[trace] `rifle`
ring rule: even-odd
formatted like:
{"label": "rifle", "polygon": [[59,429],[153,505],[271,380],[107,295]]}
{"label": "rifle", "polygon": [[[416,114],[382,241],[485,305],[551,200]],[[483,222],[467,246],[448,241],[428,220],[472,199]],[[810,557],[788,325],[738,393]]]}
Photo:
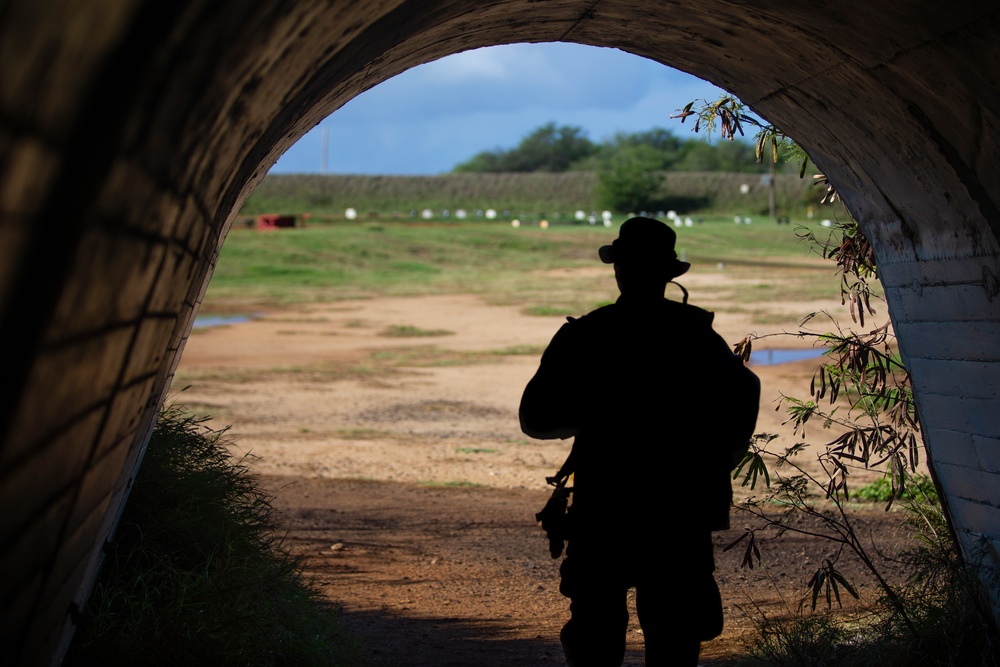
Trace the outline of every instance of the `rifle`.
{"label": "rifle", "polygon": [[569,528],[568,503],[573,488],[567,485],[573,470],[572,465],[572,450],[566,460],[554,476],[546,477],[546,483],[553,486],[554,490],[542,510],[536,513],[535,517],[545,532],[549,541],[550,556],[554,559],[561,557],[568,536]]}

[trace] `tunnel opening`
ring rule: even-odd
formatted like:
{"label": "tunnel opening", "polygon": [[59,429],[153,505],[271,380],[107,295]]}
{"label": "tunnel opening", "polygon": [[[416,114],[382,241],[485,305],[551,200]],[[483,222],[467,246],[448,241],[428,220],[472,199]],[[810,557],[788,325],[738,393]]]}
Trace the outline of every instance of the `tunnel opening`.
{"label": "tunnel opening", "polygon": [[[692,71],[732,90],[798,136],[834,180],[876,247],[902,350],[911,364],[935,463],[959,539],[968,552],[979,540],[995,543],[995,485],[968,481],[994,479],[996,345],[994,308],[997,280],[995,137],[980,130],[997,123],[988,71],[965,63],[996,61],[996,8],[985,2],[947,8],[924,2],[905,20],[859,3],[841,6],[820,33],[810,11],[790,3],[749,11],[723,4],[666,7],[613,2],[437,4],[431,9],[408,2],[360,9],[346,18],[304,1],[222,13],[194,1],[164,13],[138,5],[94,6],[66,18],[58,12],[11,12],[2,26],[17,48],[4,63],[14,82],[5,101],[8,185],[1,194],[11,238],[4,274],[4,324],[24,352],[5,361],[16,382],[4,421],[5,492],[16,511],[7,540],[12,582],[4,592],[4,642],[27,661],[56,654],[72,626],[65,610],[78,603],[123,495],[174,366],[234,211],[280,153],[317,120],[365,88],[407,67],[474,46],[524,40],[611,45]],[[59,271],[49,271],[48,237],[60,240]],[[44,300],[25,304],[34,284],[43,286]],[[82,165],[88,178],[73,178]]]}

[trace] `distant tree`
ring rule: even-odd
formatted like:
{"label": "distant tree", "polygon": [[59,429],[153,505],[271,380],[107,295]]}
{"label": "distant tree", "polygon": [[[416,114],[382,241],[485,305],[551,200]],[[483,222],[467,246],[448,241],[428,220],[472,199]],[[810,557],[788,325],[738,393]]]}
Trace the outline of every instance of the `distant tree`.
{"label": "distant tree", "polygon": [[[604,153],[612,153],[618,150],[640,146],[645,146],[654,150],[658,156],[657,162],[657,169],[670,170],[682,156],[685,143],[696,140],[682,140],[668,130],[661,128],[654,128],[647,131],[635,133],[616,133],[612,140],[603,144],[601,148]],[[651,159],[653,154],[649,154]]]}
{"label": "distant tree", "polygon": [[681,156],[674,165],[674,169],[681,171],[763,172],[767,170],[767,166],[756,161],[755,148],[750,142],[741,140],[727,141],[712,143],[695,139],[690,139],[684,143]]}
{"label": "distant tree", "polygon": [[563,172],[568,170],[573,163],[594,154],[597,150],[597,146],[587,138],[582,128],[567,126],[558,127],[551,122],[534,130],[513,149],[481,152],[468,161],[455,166],[453,172]]}
{"label": "distant tree", "polygon": [[661,153],[654,148],[644,144],[620,146],[599,165],[597,190],[598,198],[602,205],[616,211],[637,211],[646,208],[653,208],[664,178],[661,168],[662,160]]}
{"label": "distant tree", "polygon": [[495,173],[505,171],[502,167],[502,162],[505,151],[498,149],[492,151],[483,151],[475,155],[470,159],[454,167],[452,171],[455,173]]}
{"label": "distant tree", "polygon": [[585,135],[581,128],[564,126],[557,129],[554,123],[549,123],[533,132],[521,142],[518,148],[524,167],[523,171],[538,171],[561,172],[566,171],[572,163],[595,152],[596,147]]}

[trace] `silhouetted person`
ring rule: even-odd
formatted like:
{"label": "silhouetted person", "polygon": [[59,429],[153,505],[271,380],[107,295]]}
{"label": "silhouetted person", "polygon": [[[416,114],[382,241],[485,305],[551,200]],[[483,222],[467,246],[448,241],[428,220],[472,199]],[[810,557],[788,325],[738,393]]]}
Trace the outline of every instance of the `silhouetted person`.
{"label": "silhouetted person", "polygon": [[676,257],[674,230],[650,218],[631,218],[622,224],[617,240],[598,251],[604,263],[613,263],[620,296],[616,302],[562,325],[543,355],[538,370],[525,389],[520,406],[521,429],[530,436],[543,439],[576,437],[570,456],[559,475],[574,473],[566,556],[561,566],[560,592],[569,598],[571,617],[560,634],[567,661],[573,667],[622,665],[628,619],[626,594],[635,587],[638,618],[644,634],[646,665],[697,665],[701,642],[721,634],[723,622],[720,594],[715,581],[711,531],[727,528],[732,495],[729,474],[753,432],[760,384],[712,327],[713,313],[686,304],[664,298],[666,285],[691,267]]}

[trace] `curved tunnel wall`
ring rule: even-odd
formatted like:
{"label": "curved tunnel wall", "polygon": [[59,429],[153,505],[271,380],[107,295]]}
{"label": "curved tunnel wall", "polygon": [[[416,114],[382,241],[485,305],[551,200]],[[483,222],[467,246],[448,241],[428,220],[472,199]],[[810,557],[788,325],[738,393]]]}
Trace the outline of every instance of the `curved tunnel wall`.
{"label": "curved tunnel wall", "polygon": [[1000,372],[998,213],[1000,190],[998,11],[992,2],[888,4],[881,8],[863,0],[765,0],[749,6],[716,0],[388,0],[359,3],[346,0],[186,0],[167,3],[150,0],[10,0],[0,11],[0,329],[3,335],[0,468],[3,507],[0,606],[0,652],[23,664],[45,663],[61,652],[139,457],[234,212],[280,154],[302,134],[353,96],[412,66],[477,46],[527,41],[566,41],[619,48],[695,74],[730,90],[794,136],[838,186],[845,202],[874,243],[898,340],[913,375],[930,454],[957,532],[968,548],[981,540],[995,562],[1000,530]]}

